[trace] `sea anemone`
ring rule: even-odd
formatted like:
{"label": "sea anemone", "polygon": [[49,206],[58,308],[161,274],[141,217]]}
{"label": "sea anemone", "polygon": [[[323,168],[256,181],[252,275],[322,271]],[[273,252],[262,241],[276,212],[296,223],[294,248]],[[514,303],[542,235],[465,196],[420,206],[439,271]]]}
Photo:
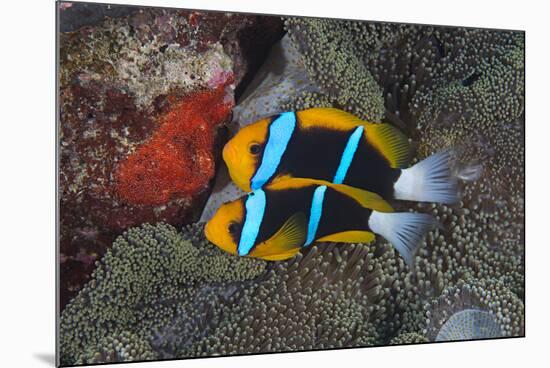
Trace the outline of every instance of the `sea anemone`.
{"label": "sea anemone", "polygon": [[466,339],[475,339],[511,336],[522,336],[524,332],[524,307],[522,302],[519,298],[500,282],[492,280],[483,280],[469,279],[458,283],[445,289],[441,295],[433,300],[425,307],[426,327],[423,331],[431,341],[444,341]]}

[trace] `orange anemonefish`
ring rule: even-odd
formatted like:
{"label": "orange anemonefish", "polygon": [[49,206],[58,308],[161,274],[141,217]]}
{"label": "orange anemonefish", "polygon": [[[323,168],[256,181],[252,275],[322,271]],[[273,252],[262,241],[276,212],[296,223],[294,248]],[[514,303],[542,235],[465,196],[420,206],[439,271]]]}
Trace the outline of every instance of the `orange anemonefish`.
{"label": "orange anemonefish", "polygon": [[238,187],[247,192],[261,188],[268,183],[290,177],[312,178],[355,187],[379,194],[382,198],[447,203],[457,202],[457,179],[450,173],[448,151],[439,152],[409,168],[410,152],[407,138],[391,125],[368,123],[344,111],[333,108],[314,108],[296,112],[286,112],[260,120],[241,129],[224,147],[223,156],[232,179]]}
{"label": "orange anemonefish", "polygon": [[254,257],[270,260],[283,260],[295,256],[298,251],[314,242],[371,243],[375,238],[375,234],[383,235],[396,249],[410,266],[418,245],[424,234],[436,224],[435,219],[431,215],[416,213],[395,213],[389,204],[376,194],[345,185],[310,179],[294,178],[275,182],[254,191],[234,201],[222,205],[204,228],[207,239],[225,251],[236,255]]}

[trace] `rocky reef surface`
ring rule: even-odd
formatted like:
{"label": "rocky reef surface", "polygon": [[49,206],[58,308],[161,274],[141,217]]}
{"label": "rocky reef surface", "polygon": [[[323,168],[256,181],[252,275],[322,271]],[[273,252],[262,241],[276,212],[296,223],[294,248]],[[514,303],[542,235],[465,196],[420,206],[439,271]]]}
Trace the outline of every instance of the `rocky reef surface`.
{"label": "rocky reef surface", "polygon": [[[104,22],[94,28],[95,52],[104,48],[108,56],[119,55],[108,41],[115,31],[136,40],[137,48],[121,54],[122,65],[105,61],[97,66],[85,51],[62,56],[62,169],[75,160],[62,184],[62,206],[86,218],[81,225],[69,211],[64,224],[74,253],[61,249],[71,262],[84,257],[94,271],[90,280],[67,305],[61,316],[61,345],[62,364],[78,364],[379,345],[517,336],[524,335],[524,34],[518,32],[302,18],[284,18],[286,33],[234,109],[234,126],[245,125],[259,115],[317,106],[336,106],[373,122],[388,121],[408,133],[420,159],[440,149],[452,147],[456,161],[454,169],[461,180],[461,201],[455,205],[393,203],[397,208],[434,214],[441,226],[427,235],[410,269],[384,239],[371,244],[318,244],[285,262],[268,262],[225,254],[203,238],[202,224],[180,225],[196,221],[190,213],[202,210],[215,169],[218,135],[197,145],[185,144],[186,154],[166,142],[189,139],[197,129],[215,131],[229,121],[228,112],[233,106],[233,87],[246,72],[238,72],[239,59],[215,38],[201,46],[193,43],[201,37],[189,32],[194,12],[173,13],[169,24],[183,24],[181,34],[163,21],[152,22],[167,11],[149,10]],[[181,48],[205,74],[198,81],[166,76],[172,65],[184,62]],[[95,230],[123,233],[112,244],[104,239],[105,256],[88,259],[94,240],[103,238]],[[205,173],[199,178],[182,177],[172,165],[173,157],[194,157],[191,168]],[[147,21],[149,38],[139,38],[140,31],[127,29],[135,17],[148,17]],[[214,13],[241,33],[254,32],[233,16]],[[162,29],[187,42],[155,51],[164,44]],[[189,101],[204,98],[207,111],[187,111]],[[83,34],[69,33],[63,36],[83,50]],[[128,126],[144,130],[130,139],[117,129]],[[99,128],[97,139],[85,139],[82,126]],[[81,155],[107,151],[119,153],[90,161]],[[76,54],[89,61],[88,69],[73,64]],[[177,116],[195,116],[190,124]],[[141,67],[127,67],[129,57]],[[182,179],[164,179],[169,173]],[[163,65],[160,75],[153,65]],[[145,162],[156,163],[150,170]],[[105,107],[115,105],[116,113]],[[230,74],[223,65],[232,65]]]}
{"label": "rocky reef surface", "polygon": [[61,3],[60,18],[61,33],[59,42],[60,58],[59,72],[60,196],[61,305],[65,304],[89,278],[95,262],[125,229],[144,223],[163,221],[177,226],[197,220],[209,190],[226,132],[224,124],[230,121],[235,99],[261,64],[273,43],[282,36],[282,22],[279,18],[261,16],[197,11],[109,6],[97,4]]}

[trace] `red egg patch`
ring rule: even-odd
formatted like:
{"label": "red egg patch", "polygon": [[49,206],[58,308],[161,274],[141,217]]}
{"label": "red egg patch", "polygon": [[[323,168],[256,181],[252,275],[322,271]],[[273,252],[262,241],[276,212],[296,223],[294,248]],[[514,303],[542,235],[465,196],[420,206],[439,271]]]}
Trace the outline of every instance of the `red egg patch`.
{"label": "red egg patch", "polygon": [[119,165],[115,174],[116,186],[115,190],[120,199],[132,204],[155,205],[164,204],[173,199],[190,197],[205,189],[215,172],[215,161],[213,156],[214,138],[213,130],[220,124],[227,120],[234,103],[232,93],[228,94],[225,89],[226,84],[214,90],[201,92],[186,96],[182,100],[172,104],[170,110],[159,119],[159,127],[148,141],[143,144]]}

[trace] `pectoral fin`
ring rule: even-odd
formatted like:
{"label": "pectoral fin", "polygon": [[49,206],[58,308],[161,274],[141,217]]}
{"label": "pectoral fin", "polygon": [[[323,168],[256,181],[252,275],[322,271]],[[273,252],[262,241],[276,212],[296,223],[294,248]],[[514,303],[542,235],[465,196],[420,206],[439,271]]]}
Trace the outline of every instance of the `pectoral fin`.
{"label": "pectoral fin", "polygon": [[305,242],[307,234],[307,221],[306,216],[302,213],[296,213],[288,219],[274,235],[266,241],[259,244],[250,252],[249,256],[273,260],[277,260],[291,258],[301,247]]}
{"label": "pectoral fin", "polygon": [[342,232],[333,234],[317,239],[316,242],[332,242],[355,243],[363,243],[367,244],[371,242],[375,239],[375,234],[371,232],[365,231],[346,231]]}

